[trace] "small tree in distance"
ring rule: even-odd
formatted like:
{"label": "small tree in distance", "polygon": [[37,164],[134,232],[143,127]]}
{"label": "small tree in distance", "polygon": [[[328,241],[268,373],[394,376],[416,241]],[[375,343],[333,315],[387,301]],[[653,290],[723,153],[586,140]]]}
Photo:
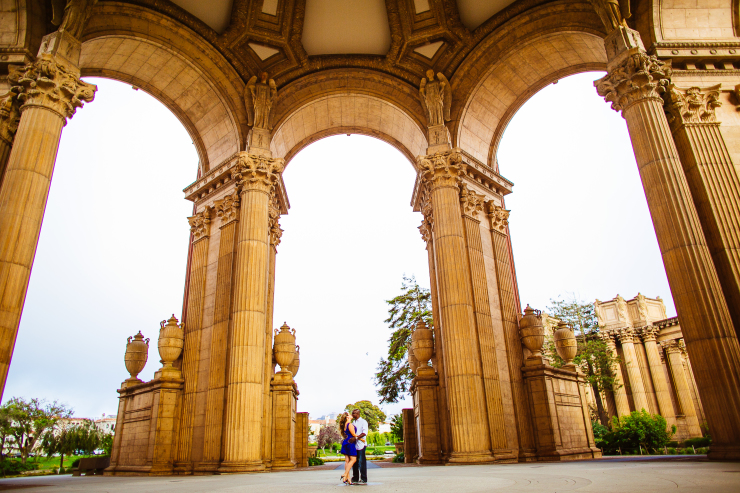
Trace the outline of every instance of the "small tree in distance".
{"label": "small tree in distance", "polygon": [[364,401],[359,401],[353,404],[348,404],[345,408],[346,411],[350,413],[355,409],[359,409],[363,418],[367,421],[368,425],[369,431],[377,431],[380,423],[385,421],[386,415],[380,408],[374,405],[368,400],[362,400]]}
{"label": "small tree in distance", "polygon": [[324,451],[325,447],[332,445],[333,443],[337,443],[342,441],[341,435],[335,426],[323,425],[320,430],[318,436],[317,441],[317,445]]}

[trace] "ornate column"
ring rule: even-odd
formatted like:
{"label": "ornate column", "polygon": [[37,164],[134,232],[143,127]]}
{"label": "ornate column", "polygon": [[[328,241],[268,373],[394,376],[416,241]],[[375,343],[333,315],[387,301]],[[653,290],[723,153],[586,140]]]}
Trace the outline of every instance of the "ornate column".
{"label": "ornate column", "polygon": [[[615,403],[617,415],[619,417],[625,416],[630,414],[630,410],[625,388],[622,382],[621,370],[618,362],[615,362],[611,369],[614,376],[614,387],[612,391]],[[612,333],[605,331],[599,333],[600,338],[605,342],[608,350],[616,361],[618,354],[616,350],[616,346]]]}
{"label": "ornate column", "polygon": [[[93,101],[96,86],[80,81],[80,72],[76,65],[79,55],[79,41],[62,31],[44,37],[38,57],[35,62],[11,70],[9,80],[20,104],[20,119],[0,189],[0,382],[3,390],[16,337],[47,200],[61,133],[67,121],[83,103]],[[66,57],[56,54],[60,47],[67,53]]]}
{"label": "ornate column", "polygon": [[272,349],[273,345],[273,317],[275,270],[277,247],[280,243],[283,230],[279,227],[279,219],[281,211],[277,199],[274,195],[270,203],[269,218],[270,242],[270,254],[268,280],[267,314],[264,369],[265,371],[263,391],[264,391],[263,416],[263,461],[267,470],[272,466],[272,399],[270,395],[271,388],[270,384],[274,371],[274,366]]}
{"label": "ornate column", "polygon": [[526,392],[521,369],[523,365],[523,351],[519,333],[518,316],[515,299],[516,290],[513,279],[507,234],[509,211],[495,205],[489,201],[487,212],[491,223],[492,238],[501,307],[501,315],[504,327],[504,331],[512,391],[512,398],[516,415],[519,443],[519,459],[530,459],[536,456],[535,441],[531,421],[529,400]]}
{"label": "ornate column", "polygon": [[187,324],[185,328],[185,338],[182,365],[182,373],[185,381],[184,388],[182,413],[175,465],[176,470],[183,471],[191,471],[193,466],[191,458],[191,453],[193,434],[193,427],[195,416],[195,402],[199,369],[203,311],[205,296],[205,285],[212,207],[206,206],[202,211],[188,218],[193,240],[193,250],[191,263],[189,292],[187,310]]}
{"label": "ornate column", "polygon": [[623,351],[625,362],[630,383],[635,410],[640,411],[644,409],[649,412],[649,408],[644,386],[634,346],[635,331],[630,327],[619,330],[619,336]]}
{"label": "ornate column", "polygon": [[705,414],[703,406],[695,379],[694,374],[688,354],[682,340],[678,347],[680,347],[687,376],[688,382],[696,397],[695,401],[698,413],[697,418],[700,425],[706,420]]}
{"label": "ornate column", "polygon": [[443,329],[441,336],[443,340],[447,402],[449,409],[452,446],[449,462],[484,462],[493,460],[488,433],[481,433],[488,428],[482,378],[479,361],[479,346],[475,329],[475,318],[470,290],[471,282],[470,272],[466,267],[466,252],[459,196],[461,175],[465,168],[459,148],[418,157],[419,177],[429,188],[434,219],[433,235],[435,252],[437,287],[439,298],[439,311]]}
{"label": "ornate column", "polygon": [[669,383],[666,379],[660,355],[660,350],[657,343],[658,328],[651,326],[645,326],[640,331],[645,348],[651,376],[659,408],[659,412],[667,421],[668,428],[676,424],[675,412],[669,390]]}
{"label": "ornate column", "polygon": [[[0,186],[1,186],[7,165],[10,152],[18,128],[20,117],[20,104],[17,91],[12,88],[9,92],[4,95],[0,101]],[[11,74],[18,71],[18,67],[10,66],[9,69]],[[15,79],[14,75],[9,77]]]}
{"label": "ornate column", "polygon": [[224,431],[225,439],[224,460],[219,468],[223,472],[263,471],[262,452],[262,427],[265,368],[265,347],[266,337],[268,284],[270,251],[269,238],[269,205],[284,168],[284,160],[252,155],[242,152],[232,175],[240,188],[240,200],[242,208],[236,250],[236,271],[234,275],[234,290],[232,320],[229,349],[227,403]]}
{"label": "ornate column", "polygon": [[666,116],[669,122],[691,194],[733,322],[736,334],[740,337],[740,179],[720,130],[720,122],[716,120],[715,109],[721,105],[719,98],[720,85],[707,88],[694,87],[682,89],[670,83],[664,94]]}
{"label": "ornate column", "polygon": [[612,103],[612,108],[621,112],[627,123],[662,257],[687,346],[696,370],[696,378],[707,413],[707,419],[714,438],[709,458],[723,459],[740,458],[740,346],[689,188],[664,112],[660,93],[668,86],[671,70],[668,64],[646,54],[638,33],[619,25],[605,40],[608,57],[608,75],[595,82],[598,92]]}
{"label": "ornate column", "polygon": [[500,455],[510,459],[511,451],[507,449],[507,444],[500,382],[496,357],[496,350],[490,308],[487,278],[485,268],[480,223],[476,216],[483,212],[484,198],[469,190],[466,186],[462,185],[460,192],[460,197],[467,248],[468,265],[471,275],[473,299],[480,355],[479,355],[484,386],[489,430],[495,457],[498,450]]}
{"label": "ornate column", "polygon": [[689,433],[691,437],[698,437],[702,435],[692,397],[690,392],[689,385],[683,366],[680,347],[677,340],[673,340],[663,343],[667,355],[669,366],[673,379],[678,400],[685,418]]}
{"label": "ornate column", "polygon": [[221,223],[220,228],[219,255],[217,267],[217,274],[213,328],[211,334],[211,353],[209,365],[209,382],[207,396],[203,462],[197,469],[212,471],[218,470],[221,459],[225,394],[226,390],[227,348],[231,308],[232,276],[235,258],[234,250],[240,203],[238,190],[214,202],[214,208]]}

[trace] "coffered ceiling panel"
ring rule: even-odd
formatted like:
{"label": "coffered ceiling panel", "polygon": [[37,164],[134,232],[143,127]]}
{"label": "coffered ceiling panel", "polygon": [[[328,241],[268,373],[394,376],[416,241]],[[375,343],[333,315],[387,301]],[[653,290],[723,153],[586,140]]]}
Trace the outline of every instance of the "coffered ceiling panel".
{"label": "coffered ceiling panel", "polygon": [[216,31],[221,34],[227,27],[229,23],[232,7],[233,0],[170,0],[175,4],[194,15]]}
{"label": "coffered ceiling panel", "polygon": [[343,54],[366,54],[385,55],[390,48],[391,38],[386,9],[384,0],[306,0],[306,6],[302,42],[308,55]]}
{"label": "coffered ceiling panel", "polygon": [[516,0],[457,0],[458,8],[461,22],[472,31],[482,24],[492,16],[514,2]]}

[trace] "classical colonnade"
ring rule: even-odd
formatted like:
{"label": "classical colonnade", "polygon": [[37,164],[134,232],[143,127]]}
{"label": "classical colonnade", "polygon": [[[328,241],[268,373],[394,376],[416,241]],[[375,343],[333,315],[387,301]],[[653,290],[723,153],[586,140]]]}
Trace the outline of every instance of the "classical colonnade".
{"label": "classical colonnade", "polygon": [[[377,128],[360,120],[312,129],[301,141],[286,145],[286,121],[312,103],[310,90],[323,91],[338,73],[318,68],[284,86],[264,76],[235,83],[246,90],[246,114],[233,121],[247,136],[233,154],[202,167],[199,179],[184,192],[197,208],[190,220],[193,241],[189,275],[181,376],[167,382],[164,375],[131,391],[121,388],[122,397],[167,404],[170,430],[146,447],[132,438],[128,444],[129,467],[152,473],[233,472],[277,469],[275,457],[293,462],[292,451],[275,452],[292,433],[275,426],[278,404],[294,414],[295,391],[274,372],[272,318],[275,255],[280,233],[278,218],[289,209],[281,174],[287,156],[315,138],[349,129],[385,138],[411,152],[405,142],[415,142],[417,179],[411,205],[424,216],[420,230],[427,243],[433,296],[436,346],[430,369],[421,371],[418,387],[436,387],[431,406],[417,412],[430,414],[437,441],[429,448],[429,434],[416,437],[433,461],[461,463],[582,457],[594,453],[588,420],[579,425],[580,439],[562,424],[582,419],[582,394],[575,370],[556,371],[522,346],[519,322],[521,314],[509,240],[504,199],[512,184],[498,174],[495,156],[486,163],[478,157],[484,151],[467,147],[465,108],[473,104],[471,85],[485,76],[462,68],[487,65],[482,46],[445,74],[429,69],[414,90],[420,99],[409,99],[409,83],[400,78],[389,85],[394,101],[411,101],[395,120]],[[626,120],[655,230],[713,442],[710,458],[740,458],[740,301],[740,180],[715,112],[730,94],[719,86],[677,87],[669,60],[648,53],[637,30],[630,26],[612,1],[593,0],[589,3],[557,2],[517,18],[527,7],[518,2],[500,29],[546,14],[565,23],[562,12],[576,12],[589,35],[602,37],[606,76],[595,82],[596,90]],[[8,91],[2,103],[0,214],[0,362],[5,382],[46,204],[59,140],[65,123],[84,102],[92,102],[96,87],[80,80],[84,33],[100,32],[107,18],[134,7],[71,1],[73,17],[42,39],[37,53],[25,65],[9,66]],[[381,87],[389,80],[369,66],[350,70],[326,94],[349,92],[356,75],[369,87]],[[549,394],[542,384],[554,378],[569,400],[553,419],[560,431],[540,421]],[[495,45],[499,24],[491,23],[479,46]],[[596,66],[590,61],[550,72],[555,77]],[[387,101],[377,107],[378,122],[394,106]],[[123,411],[117,430],[137,421]],[[156,418],[149,417],[150,436],[160,436]],[[666,350],[672,366],[680,364],[675,347]],[[292,393],[292,400],[276,402],[276,391]],[[628,353],[632,332],[618,335]],[[142,8],[141,20],[164,15]],[[150,447],[157,459],[135,450]],[[213,145],[208,156],[220,156],[217,145]],[[393,134],[393,125],[411,125]],[[117,443],[127,440],[126,433],[118,433]],[[328,119],[337,119],[330,105]],[[551,56],[560,53],[553,42]]]}

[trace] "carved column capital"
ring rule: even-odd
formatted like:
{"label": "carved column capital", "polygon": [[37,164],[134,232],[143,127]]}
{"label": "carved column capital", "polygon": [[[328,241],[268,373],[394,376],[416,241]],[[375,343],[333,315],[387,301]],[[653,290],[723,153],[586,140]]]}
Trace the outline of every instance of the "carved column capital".
{"label": "carved column capital", "polygon": [[612,352],[616,350],[616,346],[612,332],[608,330],[603,330],[598,333],[598,337],[605,343],[608,349]]}
{"label": "carved column capital", "polygon": [[276,196],[273,195],[269,209],[269,227],[270,243],[273,247],[277,247],[280,244],[283,231],[279,224],[280,212],[280,208]]}
{"label": "carved column capital", "polygon": [[252,190],[262,191],[269,194],[274,193],[275,187],[284,168],[284,159],[272,158],[241,152],[239,154],[237,162],[232,171],[232,177],[236,182],[241,191]]}
{"label": "carved column capital", "polygon": [[202,211],[188,218],[188,221],[190,225],[190,229],[193,236],[193,241],[194,243],[200,240],[200,239],[208,237],[210,233],[210,221],[212,213],[212,209],[210,206],[206,206]]}
{"label": "carved column capital", "polygon": [[450,150],[417,157],[417,162],[421,179],[430,185],[431,189],[446,187],[458,187],[461,181],[461,177],[465,172],[467,166],[463,161],[461,150],[457,148]]}
{"label": "carved column capital", "polygon": [[431,200],[431,195],[428,184],[422,187],[420,205],[420,209],[423,216],[422,222],[419,228],[423,240],[428,243],[432,238],[434,222],[433,211]]}
{"label": "carved column capital", "polygon": [[659,329],[655,326],[649,325],[639,329],[639,333],[642,338],[643,342],[656,342],[658,333],[659,333]]}
{"label": "carved column capital", "polygon": [[622,344],[629,343],[635,343],[636,335],[634,329],[630,327],[619,329],[618,336]]}
{"label": "carved column capital", "polygon": [[223,226],[233,221],[238,220],[239,213],[240,201],[238,192],[234,192],[234,193],[227,195],[221,199],[214,201],[214,206],[217,217],[221,219],[221,224]]}
{"label": "carved column capital", "polygon": [[18,99],[18,91],[13,88],[0,99],[0,138],[8,144],[12,145],[19,123],[20,117],[20,103]]}
{"label": "carved column capital", "polygon": [[79,78],[79,74],[58,63],[51,55],[43,54],[37,60],[22,67],[16,66],[10,69],[9,80],[12,85],[12,91],[17,92],[19,101],[23,104],[19,107],[21,112],[30,107],[39,106],[53,111],[61,116],[65,120],[72,117],[78,108],[82,107],[84,103],[93,101],[97,86],[83,81]]}
{"label": "carved column capital", "polygon": [[688,88],[679,88],[675,84],[669,83],[663,97],[665,103],[664,107],[668,121],[673,131],[687,124],[717,124],[715,110],[722,104],[719,98],[720,84],[706,88],[702,88],[695,86]]}
{"label": "carved column capital", "polygon": [[483,210],[485,197],[474,192],[468,189],[466,185],[462,184],[460,190],[460,197],[461,207],[463,215],[475,218],[478,212],[482,212]]}
{"label": "carved column capital", "polygon": [[660,343],[663,348],[667,354],[679,353],[680,355],[681,350],[678,343],[678,340],[670,340],[666,341],[663,341]]}
{"label": "carved column capital", "polygon": [[506,229],[509,223],[508,219],[510,214],[510,211],[496,205],[491,200],[487,204],[487,214],[490,220],[492,229],[502,234],[506,235]]}
{"label": "carved column capital", "polygon": [[644,52],[638,51],[628,56],[605,76],[594,83],[599,95],[605,98],[606,102],[612,102],[612,108],[616,111],[622,111],[637,102],[647,99],[660,99],[660,95],[666,88],[670,82],[671,72],[670,62],[659,61],[655,55],[648,55]]}

